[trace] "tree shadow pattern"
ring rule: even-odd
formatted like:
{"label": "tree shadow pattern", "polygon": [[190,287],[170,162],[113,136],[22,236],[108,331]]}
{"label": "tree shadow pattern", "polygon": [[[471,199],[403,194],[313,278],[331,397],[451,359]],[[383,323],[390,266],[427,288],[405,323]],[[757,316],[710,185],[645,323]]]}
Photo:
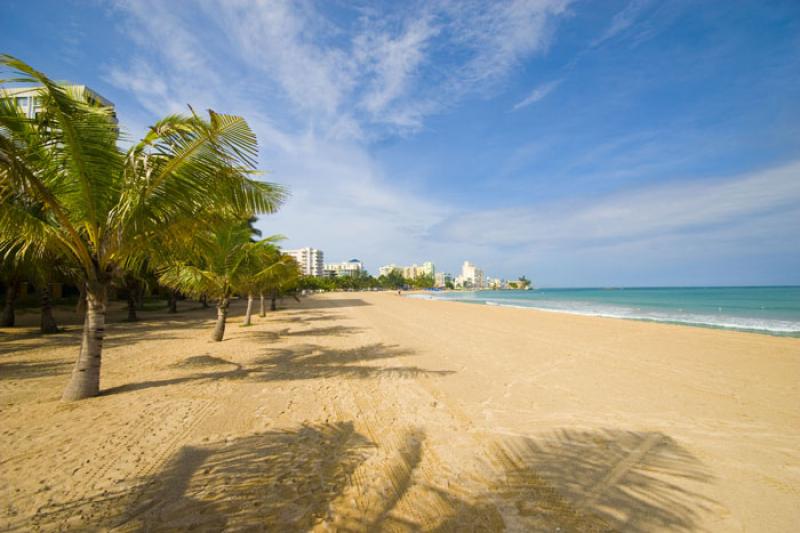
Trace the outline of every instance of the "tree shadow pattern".
{"label": "tree shadow pattern", "polygon": [[692,531],[704,513],[710,511],[714,502],[698,492],[684,487],[711,482],[713,478],[705,466],[672,438],[660,432],[635,432],[608,429],[599,431],[562,430],[542,440],[522,439],[508,440],[494,449],[493,457],[504,473],[495,488],[501,498],[516,500],[519,520],[527,527],[548,527],[559,523],[575,531],[651,531],[655,530]]}
{"label": "tree shadow pattern", "polygon": [[[422,472],[424,433],[417,429],[407,432],[407,443],[383,469],[383,486],[371,489],[374,498],[365,498],[369,503],[340,511],[331,524],[337,531],[561,531],[568,532],[655,531],[695,531],[705,514],[712,512],[715,502],[686,485],[710,483],[714,479],[704,465],[671,438],[661,433],[612,430],[590,431],[564,430],[536,439],[519,437],[498,439],[488,450],[486,472],[475,477],[485,489],[476,493],[457,482],[453,483]],[[403,506],[404,497],[414,502]]]}
{"label": "tree shadow pattern", "polygon": [[255,360],[258,371],[258,378],[267,381],[299,380],[337,377],[356,378],[361,379],[379,377],[409,378],[447,375],[454,372],[447,370],[429,370],[414,366],[366,366],[362,363],[413,355],[413,351],[381,343],[375,343],[352,349],[332,349],[312,344],[299,345],[288,348],[272,350],[265,356]]}
{"label": "tree shadow pattern", "polygon": [[198,369],[228,366],[225,370],[202,371],[178,377],[125,384],[101,390],[102,396],[209,380],[244,379],[272,382],[341,377],[353,379],[382,378],[413,378],[448,375],[454,372],[449,370],[429,370],[414,366],[366,366],[361,363],[411,355],[415,352],[378,343],[347,350],[339,350],[308,344],[270,351],[268,355],[259,358],[246,366],[209,355],[192,356],[174,365],[177,368]]}
{"label": "tree shadow pattern", "polygon": [[305,530],[325,516],[330,501],[345,488],[353,471],[369,453],[373,445],[355,430],[349,421],[332,424],[305,425],[293,430],[270,431],[236,439],[229,439],[200,446],[184,446],[166,464],[159,474],[137,480],[129,488],[43,509],[29,525],[42,529],[89,528],[93,530],[140,531],[201,531],[246,530],[287,531]]}
{"label": "tree shadow pattern", "polygon": [[300,304],[298,304],[298,308],[307,309],[324,309],[335,308],[358,307],[372,305],[361,299],[349,299],[319,298],[310,297],[308,298],[302,299]]}
{"label": "tree shadow pattern", "polygon": [[61,375],[69,372],[71,367],[70,363],[58,360],[48,360],[50,361],[28,362],[0,362],[0,380],[7,380],[12,379],[16,380],[38,378]]}
{"label": "tree shadow pattern", "polygon": [[382,449],[357,432],[350,421],[331,424],[305,425],[295,429],[268,432],[201,445],[184,446],[167,462],[160,473],[139,479],[129,488],[43,509],[29,525],[42,528],[87,527],[125,531],[204,531],[237,530],[304,531],[318,525],[336,531],[610,531],[695,530],[714,502],[685,486],[713,480],[704,466],[671,438],[661,433],[613,430],[591,431],[564,430],[538,438],[502,438],[488,448],[485,470],[472,476],[484,488],[475,492],[451,475],[426,463],[426,435],[419,427],[395,431],[396,439],[387,438]]}

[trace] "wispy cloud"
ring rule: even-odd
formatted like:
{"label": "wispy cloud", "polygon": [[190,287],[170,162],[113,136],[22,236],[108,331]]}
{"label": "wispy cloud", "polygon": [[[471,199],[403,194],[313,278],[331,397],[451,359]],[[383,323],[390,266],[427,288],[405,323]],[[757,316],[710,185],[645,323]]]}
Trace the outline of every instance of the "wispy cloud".
{"label": "wispy cloud", "polygon": [[513,110],[517,110],[526,107],[543,99],[544,98],[560,85],[563,80],[559,79],[545,83],[534,88],[531,93],[518,103],[514,105]]}
{"label": "wispy cloud", "polygon": [[[189,16],[182,5],[151,2],[120,2],[115,5],[124,13],[129,37],[141,47],[158,53],[162,65],[147,65],[146,70],[171,79],[170,90],[178,83],[199,92],[200,85],[206,88],[230,84],[225,75],[233,71],[221,62],[244,64],[258,73],[264,90],[289,103],[288,109],[297,116],[305,115],[319,124],[335,126],[337,136],[350,133],[358,137],[383,126],[412,131],[423,127],[426,117],[449,107],[468,94],[486,91],[500,85],[519,62],[548,48],[556,19],[565,12],[569,0],[514,0],[492,3],[439,1],[385,14],[362,10],[346,28],[328,18],[316,5],[278,0],[268,3],[246,0],[206,1]],[[121,74],[131,71],[123,64],[107,77],[118,85],[151,93],[144,97],[152,101],[153,93]],[[202,41],[197,33],[190,30],[186,21],[202,16],[214,35],[226,37]]]}
{"label": "wispy cloud", "polygon": [[448,240],[492,243],[499,245],[578,249],[582,247],[606,246],[642,239],[658,239],[670,236],[704,232],[722,225],[748,225],[761,217],[770,217],[778,226],[770,228],[784,234],[785,227],[800,226],[800,161],[780,167],[730,178],[659,185],[613,194],[598,198],[574,198],[569,200],[514,208],[489,210],[454,216],[434,230]]}
{"label": "wispy cloud", "polygon": [[624,8],[615,14],[610,23],[603,33],[592,42],[592,46],[598,46],[604,42],[609,40],[631,27],[643,11],[651,2],[651,0],[631,0]]}
{"label": "wispy cloud", "polygon": [[408,26],[397,38],[385,33],[369,33],[358,35],[355,40],[355,50],[356,56],[364,66],[369,78],[369,88],[364,95],[362,103],[365,109],[373,115],[378,115],[383,112],[398,98],[402,96],[408,91],[416,72],[425,59],[425,50],[430,40],[438,31],[427,17],[408,22]]}
{"label": "wispy cloud", "polygon": [[[387,12],[364,9],[340,19],[325,12],[329,5],[306,2],[231,0],[204,0],[199,4],[144,1],[116,3],[121,25],[132,46],[122,63],[105,66],[105,80],[132,94],[145,112],[135,116],[140,121],[183,109],[186,103],[244,115],[258,134],[267,178],[289,185],[293,197],[281,212],[258,223],[265,232],[289,234],[288,246],[312,245],[323,248],[331,260],[360,256],[372,270],[384,262],[431,258],[451,267],[470,257],[497,273],[526,272],[531,264],[552,267],[554,281],[575,257],[581,265],[614,257],[638,257],[655,249],[756,248],[754,243],[771,242],[774,247],[800,245],[784,228],[800,225],[798,164],[747,175],[626,190],[600,196],[581,195],[581,178],[594,171],[593,179],[618,171],[651,176],[640,165],[664,156],[664,135],[618,141],[616,145],[596,144],[555,170],[552,179],[570,180],[575,186],[570,200],[467,212],[387,173],[372,150],[374,140],[424,129],[426,120],[468,98],[495,95],[521,63],[548,50],[558,21],[569,12],[567,0],[484,2],[433,2]],[[528,179],[531,158],[548,156],[555,144],[551,135],[528,143],[505,163],[516,180]],[[641,21],[647,2],[633,2],[616,15],[595,43],[618,37]],[[534,88],[512,108],[516,111],[539,102],[555,91],[569,74],[564,71]],[[668,166],[657,177],[667,179],[674,168]],[[674,147],[667,160],[683,151]],[[784,244],[775,244],[776,235],[784,237]]]}
{"label": "wispy cloud", "polygon": [[456,82],[471,85],[481,82],[491,82],[505,75],[522,60],[532,54],[545,51],[549,45],[553,32],[553,19],[565,13],[570,0],[553,0],[533,1],[517,0],[508,2],[485,3],[481,2],[458,2],[446,5],[444,12],[450,17],[451,42],[469,52]]}
{"label": "wispy cloud", "polygon": [[[523,59],[547,49],[556,18],[566,10],[567,0],[484,2],[436,2],[390,13],[363,10],[344,28],[321,12],[317,4],[277,1],[266,3],[247,0],[203,1],[200,10],[175,3],[121,1],[116,4],[125,33],[134,45],[127,63],[107,66],[105,80],[133,94],[142,107],[155,116],[182,109],[187,104],[244,114],[258,134],[269,178],[290,185],[293,197],[281,212],[259,224],[269,233],[282,232],[291,236],[286,244],[322,246],[332,259],[348,257],[358,250],[374,250],[370,259],[378,263],[442,250],[424,250],[427,232],[455,212],[451,206],[430,199],[408,187],[392,184],[363,141],[387,126],[403,132],[421,129],[427,117],[455,104],[460,98],[499,85]],[[192,29],[199,25],[206,28],[201,34]]]}

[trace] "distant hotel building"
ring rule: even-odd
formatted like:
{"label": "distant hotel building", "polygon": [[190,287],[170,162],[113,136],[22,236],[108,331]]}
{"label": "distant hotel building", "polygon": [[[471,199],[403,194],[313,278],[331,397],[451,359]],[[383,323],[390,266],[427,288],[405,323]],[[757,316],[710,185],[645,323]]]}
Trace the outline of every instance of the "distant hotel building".
{"label": "distant hotel building", "polygon": [[364,269],[362,262],[357,259],[351,259],[350,261],[339,263],[329,263],[324,265],[325,276],[335,277],[350,276],[355,277],[359,276]]}
{"label": "distant hotel building", "polygon": [[495,290],[498,290],[507,288],[506,282],[499,278],[487,278],[486,283],[488,288]]}
{"label": "distant hotel building", "polygon": [[480,289],[485,288],[486,282],[484,272],[473,264],[468,261],[465,261],[462,267],[462,274],[456,278],[455,283],[458,286],[465,288],[471,288]]}
{"label": "distant hotel building", "polygon": [[323,251],[316,249],[308,247],[304,248],[291,250],[285,250],[284,253],[293,257],[299,266],[301,274],[309,276],[324,276],[324,270]]}
{"label": "distant hotel building", "polygon": [[[17,106],[25,113],[28,118],[35,118],[42,108],[40,95],[42,88],[41,86],[27,87],[0,88],[0,98],[9,98],[14,99]],[[117,121],[116,114],[113,110],[114,104],[91,89],[84,85],[63,85],[62,88],[70,92],[82,95],[89,104],[111,108],[113,121]]]}
{"label": "distant hotel building", "polygon": [[403,268],[393,264],[382,266],[379,269],[379,276],[387,276],[396,270],[402,272]]}
{"label": "distant hotel building", "polygon": [[415,279],[421,277],[434,277],[435,273],[435,267],[433,263],[428,260],[421,265],[414,264],[410,266],[400,266],[392,264],[383,266],[379,268],[379,276],[386,276],[394,271],[398,271],[405,279]]}
{"label": "distant hotel building", "polygon": [[453,279],[451,274],[442,272],[436,272],[434,278],[434,286],[438,288],[442,288],[446,287],[448,283],[452,283]]}

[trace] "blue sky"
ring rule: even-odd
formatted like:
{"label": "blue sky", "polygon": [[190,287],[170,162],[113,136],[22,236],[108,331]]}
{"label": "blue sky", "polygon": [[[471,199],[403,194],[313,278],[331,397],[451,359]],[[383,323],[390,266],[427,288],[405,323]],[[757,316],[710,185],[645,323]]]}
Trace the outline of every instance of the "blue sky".
{"label": "blue sky", "polygon": [[362,259],[374,273],[381,264],[434,261],[439,270],[456,272],[467,258],[495,277],[526,275],[541,286],[800,284],[800,1],[647,1],[643,0],[474,2],[470,1],[385,2],[204,0],[167,2],[147,1],[4,1],[0,32],[0,51],[18,56],[55,78],[85,83],[113,101],[130,136],[139,136],[158,116],[192,107],[244,115],[258,134],[266,179],[289,185],[293,196],[281,212],[258,222],[264,232],[288,235],[285,247],[311,246],[323,249],[328,260]]}

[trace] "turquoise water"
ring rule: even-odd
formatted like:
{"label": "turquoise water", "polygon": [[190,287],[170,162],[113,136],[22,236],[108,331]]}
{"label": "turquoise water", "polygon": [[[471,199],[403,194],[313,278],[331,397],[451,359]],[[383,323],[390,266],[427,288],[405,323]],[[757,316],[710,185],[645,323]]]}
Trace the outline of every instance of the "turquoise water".
{"label": "turquoise water", "polygon": [[413,295],[412,297],[459,301],[479,304],[540,309],[577,314],[623,318],[760,332],[781,335],[800,336],[800,287],[699,287],[695,288],[630,288],[608,289],[540,289],[532,291],[499,291],[435,292]]}

